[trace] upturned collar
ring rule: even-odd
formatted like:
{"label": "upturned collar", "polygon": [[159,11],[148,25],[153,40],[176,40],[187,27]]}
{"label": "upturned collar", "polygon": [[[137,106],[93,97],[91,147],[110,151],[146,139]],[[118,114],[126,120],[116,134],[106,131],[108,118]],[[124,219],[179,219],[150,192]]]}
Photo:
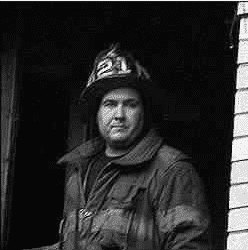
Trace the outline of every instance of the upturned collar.
{"label": "upturned collar", "polygon": [[[135,145],[133,149],[122,157],[114,161],[116,164],[123,165],[137,165],[146,161],[151,160],[158,150],[163,143],[163,139],[157,134],[155,129],[151,129],[146,135],[143,139],[141,139],[139,143]],[[58,160],[57,164],[64,164],[76,161],[80,159],[86,159],[98,154],[104,150],[104,142],[102,138],[97,137],[84,143],[78,146]]]}

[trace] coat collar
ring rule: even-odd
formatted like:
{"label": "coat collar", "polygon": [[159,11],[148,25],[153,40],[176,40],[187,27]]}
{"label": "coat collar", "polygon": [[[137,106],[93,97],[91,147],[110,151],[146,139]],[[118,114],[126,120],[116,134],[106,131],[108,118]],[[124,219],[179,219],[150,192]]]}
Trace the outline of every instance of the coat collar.
{"label": "coat collar", "polygon": [[[158,150],[162,144],[163,140],[156,132],[155,129],[151,129],[143,139],[128,153],[122,157],[114,161],[116,164],[125,165],[136,165],[149,160],[153,157]],[[97,137],[82,144],[71,151],[58,160],[57,164],[69,163],[83,158],[86,159],[95,155],[103,151],[104,149],[104,142],[101,138]]]}

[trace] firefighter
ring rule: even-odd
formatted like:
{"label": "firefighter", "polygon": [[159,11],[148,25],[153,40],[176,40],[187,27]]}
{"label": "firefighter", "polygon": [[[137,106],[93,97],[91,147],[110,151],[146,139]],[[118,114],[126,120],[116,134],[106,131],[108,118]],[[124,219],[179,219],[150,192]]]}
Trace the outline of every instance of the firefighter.
{"label": "firefighter", "polygon": [[61,223],[61,241],[55,246],[65,250],[82,250],[153,249],[176,250],[180,249],[189,250],[202,250],[209,249],[209,228],[210,222],[202,183],[189,157],[177,149],[166,144],[164,139],[157,132],[153,125],[152,115],[157,107],[153,106],[157,97],[154,83],[146,70],[133,57],[129,52],[122,51],[116,44],[99,54],[94,63],[93,69],[86,86],[81,95],[83,106],[94,119],[98,134],[62,157],[58,163],[66,165],[68,171],[65,189],[64,218]]}

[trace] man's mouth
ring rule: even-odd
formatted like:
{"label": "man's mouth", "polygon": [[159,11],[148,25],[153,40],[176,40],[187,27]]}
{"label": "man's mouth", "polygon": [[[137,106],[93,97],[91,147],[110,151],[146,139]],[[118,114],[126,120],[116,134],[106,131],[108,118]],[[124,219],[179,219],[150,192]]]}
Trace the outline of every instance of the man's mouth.
{"label": "man's mouth", "polygon": [[124,125],[113,125],[110,127],[115,128],[126,128],[126,126]]}
{"label": "man's mouth", "polygon": [[118,129],[122,130],[128,128],[126,126],[122,125],[114,125],[116,126],[112,126],[111,129],[115,129],[113,130]]}

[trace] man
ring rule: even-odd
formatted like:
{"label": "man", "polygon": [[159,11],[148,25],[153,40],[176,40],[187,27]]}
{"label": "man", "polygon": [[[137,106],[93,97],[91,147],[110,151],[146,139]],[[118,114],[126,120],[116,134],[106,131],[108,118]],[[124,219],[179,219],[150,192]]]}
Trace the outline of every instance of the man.
{"label": "man", "polygon": [[142,249],[199,250],[210,249],[208,240],[209,220],[201,182],[188,156],[164,143],[163,139],[158,135],[152,125],[152,107],[153,83],[145,69],[128,53],[120,51],[116,45],[105,51],[96,58],[93,70],[86,87],[81,96],[84,106],[95,120],[99,132],[98,136],[81,145],[60,159],[58,163],[67,165],[67,177],[65,189],[64,219],[61,223],[61,241],[59,245],[61,249],[70,250]]}

